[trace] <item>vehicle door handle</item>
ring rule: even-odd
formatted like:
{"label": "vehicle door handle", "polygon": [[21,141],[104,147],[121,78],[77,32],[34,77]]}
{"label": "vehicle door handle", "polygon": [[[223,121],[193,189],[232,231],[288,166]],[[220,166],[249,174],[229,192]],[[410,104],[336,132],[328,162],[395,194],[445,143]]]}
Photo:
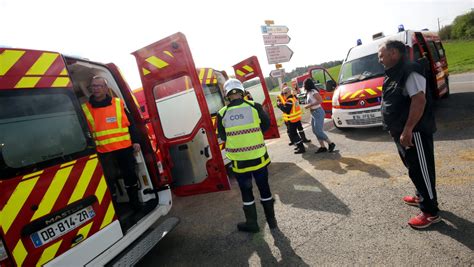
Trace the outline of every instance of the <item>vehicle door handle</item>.
{"label": "vehicle door handle", "polygon": [[209,158],[210,156],[209,150],[210,146],[206,146],[204,149],[204,154],[206,158]]}

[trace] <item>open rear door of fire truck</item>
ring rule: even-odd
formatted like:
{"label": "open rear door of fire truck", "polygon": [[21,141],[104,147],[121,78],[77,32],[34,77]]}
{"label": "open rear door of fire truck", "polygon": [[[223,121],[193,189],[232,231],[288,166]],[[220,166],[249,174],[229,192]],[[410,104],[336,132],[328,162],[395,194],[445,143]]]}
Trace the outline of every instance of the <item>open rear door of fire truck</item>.
{"label": "open rear door of fire truck", "polygon": [[204,94],[188,44],[185,37],[182,33],[177,33],[132,53],[136,58],[142,82],[151,123],[156,135],[157,144],[164,161],[165,173],[169,173],[168,177],[163,177],[171,186],[175,194],[180,196],[226,190],[230,189],[229,182]]}
{"label": "open rear door of fire truck", "polygon": [[242,82],[253,80],[257,80],[257,84],[247,88],[245,88],[251,95],[254,101],[261,104],[268,115],[270,119],[270,128],[264,134],[265,139],[280,138],[279,134],[278,127],[275,116],[274,111],[272,104],[265,81],[258,60],[256,56],[252,56],[233,66],[235,73],[236,78]]}

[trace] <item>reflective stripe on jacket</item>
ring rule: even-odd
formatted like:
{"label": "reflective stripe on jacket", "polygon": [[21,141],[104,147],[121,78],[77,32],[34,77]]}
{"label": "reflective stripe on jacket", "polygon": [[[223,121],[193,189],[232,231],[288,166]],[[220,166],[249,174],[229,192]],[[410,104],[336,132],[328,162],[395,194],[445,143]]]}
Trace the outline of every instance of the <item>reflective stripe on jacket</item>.
{"label": "reflective stripe on jacket", "polygon": [[99,153],[106,153],[129,147],[132,145],[128,127],[130,124],[124,110],[124,103],[118,98],[113,98],[110,106],[94,108],[89,102],[82,104],[82,108],[86,117],[97,147],[96,148]]}
{"label": "reflective stripe on jacket", "polygon": [[291,96],[287,101],[292,103],[292,108],[290,114],[286,114],[288,115],[287,119],[291,122],[297,122],[301,120],[302,116],[302,111],[298,101],[295,96]]}

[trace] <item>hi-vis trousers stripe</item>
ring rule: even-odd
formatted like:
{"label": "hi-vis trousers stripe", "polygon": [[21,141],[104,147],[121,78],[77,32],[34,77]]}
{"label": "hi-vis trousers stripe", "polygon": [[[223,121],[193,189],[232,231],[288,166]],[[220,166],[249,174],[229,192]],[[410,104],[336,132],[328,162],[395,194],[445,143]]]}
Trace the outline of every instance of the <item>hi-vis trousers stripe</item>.
{"label": "hi-vis trousers stripe", "polygon": [[413,134],[416,147],[419,161],[420,167],[424,181],[428,191],[430,199],[434,198],[432,190],[430,178],[429,173],[427,166],[426,159],[420,134],[419,132],[414,132]]}

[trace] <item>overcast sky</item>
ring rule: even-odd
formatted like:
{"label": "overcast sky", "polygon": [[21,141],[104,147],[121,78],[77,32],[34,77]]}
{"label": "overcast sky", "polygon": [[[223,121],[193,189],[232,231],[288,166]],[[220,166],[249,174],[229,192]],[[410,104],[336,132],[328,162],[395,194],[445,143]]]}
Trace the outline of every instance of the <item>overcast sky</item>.
{"label": "overcast sky", "polygon": [[370,41],[372,34],[383,31],[386,35],[396,33],[398,24],[404,24],[405,28],[416,30],[426,28],[437,31],[439,18],[441,26],[450,24],[457,15],[463,14],[474,8],[474,0],[414,1],[392,0],[364,1],[360,0],[345,1],[341,0],[320,1],[296,0],[251,0],[227,1],[223,0],[179,1],[154,0],[150,1],[90,0],[71,1],[49,0],[0,0],[0,45],[11,47],[50,50],[83,57],[104,63],[113,62],[120,67],[132,89],[141,87],[138,71],[134,58],[130,53],[179,31],[186,35],[197,67],[209,67],[230,71],[233,64],[253,55],[257,56],[267,77],[274,66],[267,63],[260,26],[268,19],[274,20],[276,25],[284,25],[288,27],[291,40],[288,46],[295,52],[290,62],[282,64],[288,72],[297,67],[320,63],[333,60],[342,60],[350,47],[354,46],[359,37],[364,42]]}

